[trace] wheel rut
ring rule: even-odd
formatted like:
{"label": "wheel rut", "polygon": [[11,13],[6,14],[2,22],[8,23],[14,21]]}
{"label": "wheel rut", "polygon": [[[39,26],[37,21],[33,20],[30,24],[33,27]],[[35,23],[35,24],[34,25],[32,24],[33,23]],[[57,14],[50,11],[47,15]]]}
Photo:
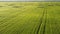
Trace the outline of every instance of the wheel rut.
{"label": "wheel rut", "polygon": [[47,19],[47,10],[48,9],[44,8],[41,19],[40,18],[40,23],[38,24],[36,34],[39,34],[39,30],[41,29],[41,25],[42,25],[44,19],[44,22],[42,34],[45,34],[46,25]]}

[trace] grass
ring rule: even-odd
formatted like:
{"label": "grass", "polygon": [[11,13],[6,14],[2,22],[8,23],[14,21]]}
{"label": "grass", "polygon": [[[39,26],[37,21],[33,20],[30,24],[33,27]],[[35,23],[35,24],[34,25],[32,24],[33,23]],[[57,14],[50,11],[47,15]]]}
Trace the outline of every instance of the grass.
{"label": "grass", "polygon": [[60,20],[60,15],[59,17],[60,13],[60,2],[0,2],[0,34],[60,34],[60,22],[59,24]]}

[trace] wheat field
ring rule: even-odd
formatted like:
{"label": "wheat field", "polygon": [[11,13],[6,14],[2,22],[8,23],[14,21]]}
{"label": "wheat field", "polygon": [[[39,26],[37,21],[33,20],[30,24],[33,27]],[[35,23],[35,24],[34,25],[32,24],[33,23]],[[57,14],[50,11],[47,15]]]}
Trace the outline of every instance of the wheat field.
{"label": "wheat field", "polygon": [[0,2],[0,34],[60,34],[60,2]]}

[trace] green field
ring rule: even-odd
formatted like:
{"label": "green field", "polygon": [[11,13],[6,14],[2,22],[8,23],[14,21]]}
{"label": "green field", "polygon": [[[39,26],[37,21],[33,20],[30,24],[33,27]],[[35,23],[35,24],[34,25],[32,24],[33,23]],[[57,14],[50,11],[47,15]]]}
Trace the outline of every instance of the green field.
{"label": "green field", "polygon": [[0,2],[0,34],[60,34],[60,2]]}

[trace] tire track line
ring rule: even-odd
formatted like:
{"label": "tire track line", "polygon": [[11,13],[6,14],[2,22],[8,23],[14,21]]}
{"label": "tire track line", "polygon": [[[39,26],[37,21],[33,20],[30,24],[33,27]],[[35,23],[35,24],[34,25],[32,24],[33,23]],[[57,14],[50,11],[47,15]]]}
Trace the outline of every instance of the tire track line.
{"label": "tire track line", "polygon": [[45,9],[45,19],[44,23],[45,21],[43,29],[43,34],[45,34],[46,25],[47,19],[47,9],[45,7],[44,11]]}
{"label": "tire track line", "polygon": [[45,7],[42,15],[42,16],[40,20],[40,22],[38,26],[38,28],[36,34],[39,34],[39,30],[41,29],[41,26],[43,22],[43,18],[44,18],[46,12],[45,11]]}

